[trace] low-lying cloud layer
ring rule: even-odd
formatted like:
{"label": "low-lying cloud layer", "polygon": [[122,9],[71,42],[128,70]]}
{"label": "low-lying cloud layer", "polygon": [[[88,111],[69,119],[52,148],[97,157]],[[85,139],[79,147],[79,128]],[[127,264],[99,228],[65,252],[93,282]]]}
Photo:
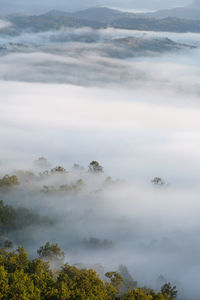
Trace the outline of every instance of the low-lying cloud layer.
{"label": "low-lying cloud layer", "polygon": [[2,19],[0,19],[0,29],[7,27],[9,27],[11,24],[9,22]]}
{"label": "low-lying cloud layer", "polygon": [[[200,246],[198,237],[200,228],[198,212],[199,208],[200,129],[199,82],[199,35],[181,34],[144,33],[108,29],[94,32],[86,29],[70,32],[65,29],[56,33],[30,34],[7,39],[0,37],[3,52],[0,58],[0,121],[1,157],[0,172],[1,176],[16,169],[37,169],[29,163],[41,155],[47,156],[53,166],[62,165],[69,171],[74,162],[86,167],[91,160],[97,160],[104,166],[105,174],[94,179],[82,171],[81,176],[87,184],[87,190],[79,195],[47,196],[40,192],[42,184],[38,182],[19,189],[14,195],[5,196],[4,201],[17,206],[22,205],[38,210],[43,215],[51,217],[55,222],[55,226],[48,230],[27,232],[29,249],[33,249],[48,240],[59,243],[66,252],[67,260],[73,263],[81,262],[87,264],[101,263],[111,269],[116,269],[120,263],[126,264],[135,279],[142,285],[158,287],[160,283],[157,279],[162,273],[166,280],[176,283],[184,299],[199,299],[200,291],[198,282],[199,254]],[[147,38],[168,37],[177,42],[198,46],[194,49],[186,49],[142,56],[112,57],[117,50],[109,47],[112,39],[143,35]],[[162,177],[170,185],[162,189],[154,189],[149,181],[156,176]],[[108,175],[125,180],[127,182],[118,182],[102,191],[100,188]],[[70,174],[65,181],[69,182],[79,179],[80,174]],[[97,238],[100,246],[91,248],[92,238]],[[60,36],[68,38],[64,43],[60,40]],[[92,43],[86,40],[89,36],[93,38]],[[11,45],[12,42],[25,45]],[[57,185],[65,183],[58,180]],[[79,41],[84,36],[85,40]]]}

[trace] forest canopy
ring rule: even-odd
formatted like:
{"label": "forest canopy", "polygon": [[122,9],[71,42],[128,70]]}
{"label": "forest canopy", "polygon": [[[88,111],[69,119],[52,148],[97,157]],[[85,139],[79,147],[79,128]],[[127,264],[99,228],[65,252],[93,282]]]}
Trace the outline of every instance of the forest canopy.
{"label": "forest canopy", "polygon": [[42,299],[61,300],[59,299],[84,300],[92,299],[97,300],[140,300],[175,300],[177,294],[176,287],[171,287],[170,282],[163,285],[158,293],[153,290],[145,288],[135,288],[131,290],[130,285],[125,293],[120,292],[124,280],[122,276],[116,272],[109,272],[105,274],[105,280],[101,279],[95,270],[86,268],[80,269],[66,263],[58,270],[52,270],[49,263],[42,260],[41,257],[41,253],[45,252],[45,247],[54,251],[59,251],[58,245],[51,245],[49,244],[39,250],[40,257],[32,260],[28,259],[28,254],[23,247],[18,247],[18,249],[14,251],[8,251],[4,248],[0,250],[0,299],[19,299],[23,300],[28,299],[36,300]]}

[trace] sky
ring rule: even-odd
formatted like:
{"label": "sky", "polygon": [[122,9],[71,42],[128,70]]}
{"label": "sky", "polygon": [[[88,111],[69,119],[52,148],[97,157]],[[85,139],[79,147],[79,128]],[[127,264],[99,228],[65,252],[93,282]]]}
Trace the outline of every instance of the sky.
{"label": "sky", "polygon": [[14,13],[36,13],[48,11],[52,9],[58,9],[66,11],[73,10],[79,10],[94,6],[104,6],[115,7],[123,9],[131,10],[135,9],[140,10],[153,10],[185,5],[191,2],[190,0],[168,0],[167,2],[163,0],[83,0],[85,1],[79,0],[72,1],[66,0],[41,0],[43,1],[35,0],[28,0],[30,1],[22,0],[0,0],[1,13],[5,14]]}

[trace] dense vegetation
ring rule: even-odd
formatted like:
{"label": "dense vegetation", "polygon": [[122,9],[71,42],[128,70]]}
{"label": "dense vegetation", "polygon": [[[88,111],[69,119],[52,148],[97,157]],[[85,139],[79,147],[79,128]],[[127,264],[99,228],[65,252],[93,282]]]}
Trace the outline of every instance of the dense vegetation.
{"label": "dense vegetation", "polygon": [[27,229],[33,226],[41,228],[43,227],[50,226],[54,223],[47,217],[40,217],[38,213],[32,211],[24,207],[14,208],[13,206],[9,205],[5,205],[3,201],[1,199],[0,204],[0,247],[5,246],[13,247],[12,246],[12,242],[7,238],[14,235],[17,234],[15,233],[21,234],[25,228]]}
{"label": "dense vegetation", "polygon": [[146,288],[138,288],[130,289],[132,286],[127,286],[126,292],[121,292],[121,287],[123,287],[123,281],[127,281],[121,275],[116,272],[107,272],[102,280],[94,269],[80,269],[76,267],[65,264],[59,269],[54,270],[50,269],[50,264],[46,261],[42,260],[41,256],[45,258],[50,259],[58,254],[60,257],[60,250],[58,246],[48,244],[38,250],[40,257],[30,260],[27,253],[23,247],[19,247],[16,251],[8,251],[4,248],[0,250],[0,299],[26,300],[30,299],[35,300],[44,299],[59,300],[64,299],[79,300],[110,300],[114,299],[129,300],[171,300],[176,299],[177,292],[175,287],[171,287],[170,283],[163,285],[160,292],[156,292]]}
{"label": "dense vegetation", "polygon": [[[172,287],[170,283],[164,284],[159,292],[146,288],[139,288],[137,281],[134,280],[125,265],[120,265],[117,271],[105,272],[103,267],[99,264],[89,268],[82,264],[70,265],[66,263],[65,254],[59,247],[58,244],[47,242],[38,248],[37,252],[38,256],[31,253],[32,260],[28,258],[28,254],[22,245],[27,242],[27,237],[24,232],[27,231],[29,236],[28,243],[35,243],[31,239],[31,234],[38,228],[39,232],[45,228],[51,228],[54,224],[50,217],[41,216],[31,209],[16,205],[15,200],[12,205],[0,200],[0,299],[4,300],[9,299],[16,300],[57,299],[87,300],[92,299],[112,300],[116,299],[121,300],[171,300],[176,299],[176,287]],[[115,181],[110,177],[105,177],[103,168],[98,161],[92,161],[86,170],[78,164],[74,164],[71,170],[66,170],[63,166],[58,166],[53,168],[46,158],[41,157],[33,163],[38,173],[28,170],[16,170],[10,175],[6,174],[0,178],[0,195],[6,199],[11,199],[17,195],[26,192],[28,195],[35,194],[46,200],[62,198],[66,194],[74,199],[87,190],[87,183],[83,179],[94,179],[92,186],[94,190],[95,197],[100,191],[119,183],[119,181]],[[113,247],[113,242],[107,239],[101,240],[94,238],[87,239],[83,239],[82,243],[82,247],[88,251],[94,251],[98,250],[107,251]],[[152,180],[153,185],[160,186],[165,185],[164,181],[160,178],[156,177]],[[74,182],[70,179],[69,174],[73,178]],[[18,245],[17,250],[12,250]],[[98,183],[96,187],[95,181]]]}

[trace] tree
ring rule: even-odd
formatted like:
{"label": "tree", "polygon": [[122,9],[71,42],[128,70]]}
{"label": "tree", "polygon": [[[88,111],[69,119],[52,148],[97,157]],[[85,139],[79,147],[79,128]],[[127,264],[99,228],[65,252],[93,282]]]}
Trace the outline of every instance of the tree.
{"label": "tree", "polygon": [[169,297],[167,295],[163,296],[161,292],[157,293],[153,290],[151,290],[143,288],[140,288],[136,289],[136,288],[130,291],[129,291],[121,296],[120,300],[169,300]]}
{"label": "tree", "polygon": [[161,179],[163,178],[157,177],[153,177],[155,178],[151,181],[153,185],[157,186],[161,186],[165,185],[165,182]]}
{"label": "tree", "polygon": [[122,279],[121,275],[116,272],[108,272],[104,275],[111,280],[110,281],[110,282],[113,287],[119,292],[123,282],[123,277]]}
{"label": "tree", "polygon": [[51,173],[55,173],[66,174],[67,172],[65,168],[61,166],[58,166],[54,168],[51,170]]}
{"label": "tree", "polygon": [[9,288],[8,278],[8,274],[7,270],[5,270],[4,266],[0,266],[0,300],[7,299]]}
{"label": "tree", "polygon": [[137,281],[135,281],[129,273],[127,268],[126,266],[121,264],[118,269],[118,273],[120,274],[123,279],[123,283],[121,291],[122,290],[124,292],[131,289],[132,291],[132,289],[137,287]]}
{"label": "tree", "polygon": [[42,190],[40,191],[46,193],[53,194],[57,192],[57,190],[54,185],[53,187],[52,185],[50,186],[44,185]]}
{"label": "tree", "polygon": [[8,299],[18,300],[19,299],[27,300],[31,299],[38,300],[40,299],[40,293],[39,289],[35,287],[33,282],[28,274],[25,273],[23,269],[19,270],[17,270],[9,276],[10,280],[9,279],[10,282],[8,294]]}
{"label": "tree", "polygon": [[165,295],[169,296],[169,299],[171,300],[175,300],[178,292],[177,293],[176,286],[173,286],[172,288],[171,283],[166,283],[161,287],[161,291],[162,295],[164,295],[165,297]]}
{"label": "tree", "polygon": [[109,284],[104,282],[100,279],[95,271],[91,269],[87,270],[88,269],[82,269],[80,270],[74,266],[72,266],[65,264],[58,278],[57,283],[58,281],[57,287],[60,293],[59,299],[82,300],[87,300],[91,299],[96,300],[109,300],[113,299],[116,293],[116,289]]}
{"label": "tree", "polygon": [[99,164],[100,163],[96,161],[92,161],[89,165],[89,171],[93,173],[103,173],[103,167]]}
{"label": "tree", "polygon": [[64,256],[65,258],[64,252],[62,252],[58,245],[59,244],[50,244],[48,241],[45,245],[40,247],[37,251],[38,254],[40,258],[41,258],[55,262],[60,266],[64,263]]}
{"label": "tree", "polygon": [[0,180],[0,189],[8,189],[18,186],[20,184],[19,181],[18,177],[16,175],[10,176],[7,174],[1,179]]}
{"label": "tree", "polygon": [[[16,251],[7,251],[5,248],[0,250],[0,300],[79,300],[145,300],[175,300],[177,292],[175,287],[171,287],[170,283],[165,284],[162,288],[162,292],[157,293],[153,290],[142,288],[134,289],[122,294],[122,290],[119,295],[119,292],[123,278],[117,272],[110,272],[106,273],[107,278],[112,282],[108,283],[100,279],[96,271],[92,269],[88,269],[84,268],[80,269],[74,266],[67,264],[63,265],[60,270],[52,271],[48,262],[46,262],[39,258],[32,260],[28,259],[28,254],[23,247],[19,247]],[[47,249],[54,249],[54,252],[60,252],[58,245],[51,245],[48,243],[41,249],[37,251],[45,257],[51,252]],[[127,270],[122,265],[120,268],[125,275],[129,277],[127,274]]]}

